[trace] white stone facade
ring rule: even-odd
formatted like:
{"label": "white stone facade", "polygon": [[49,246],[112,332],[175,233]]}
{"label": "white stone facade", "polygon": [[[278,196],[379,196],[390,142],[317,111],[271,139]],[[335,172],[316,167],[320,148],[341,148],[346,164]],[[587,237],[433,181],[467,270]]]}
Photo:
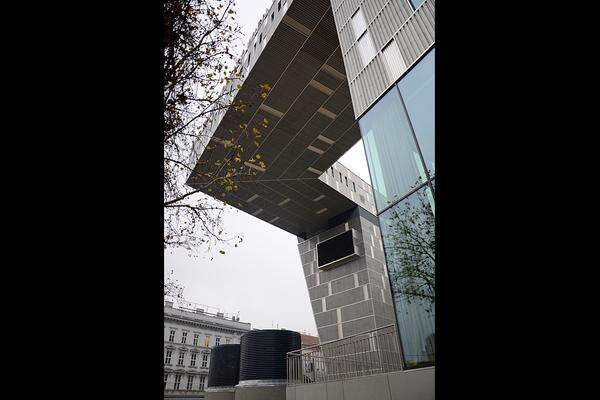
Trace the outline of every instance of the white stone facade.
{"label": "white stone facade", "polygon": [[241,335],[252,329],[250,323],[239,322],[238,318],[229,316],[219,313],[210,313],[203,309],[184,308],[179,306],[174,307],[172,302],[165,302],[164,313],[164,353],[163,357],[164,369],[164,390],[165,398],[174,398],[180,395],[188,396],[192,394],[202,394],[207,384],[207,379],[211,349],[218,344],[240,343]]}

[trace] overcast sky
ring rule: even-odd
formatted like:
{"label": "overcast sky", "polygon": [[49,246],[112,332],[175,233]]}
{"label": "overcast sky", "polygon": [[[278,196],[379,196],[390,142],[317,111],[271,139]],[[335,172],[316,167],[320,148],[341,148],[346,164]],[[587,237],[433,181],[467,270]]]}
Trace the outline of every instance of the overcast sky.
{"label": "overcast sky", "polygon": [[[239,248],[225,248],[225,256],[215,252],[213,260],[202,252],[199,258],[189,258],[185,252],[165,252],[165,271],[174,270],[175,277],[185,286],[184,296],[187,300],[219,308],[226,313],[239,314],[241,321],[251,323],[253,328],[284,328],[316,335],[316,328],[301,264],[297,249],[297,237],[241,211],[230,208],[223,219],[225,230],[231,234],[241,233],[245,238]],[[248,39],[260,18],[273,0],[237,0],[238,19]],[[370,182],[362,141],[360,141],[339,160],[366,181]]]}

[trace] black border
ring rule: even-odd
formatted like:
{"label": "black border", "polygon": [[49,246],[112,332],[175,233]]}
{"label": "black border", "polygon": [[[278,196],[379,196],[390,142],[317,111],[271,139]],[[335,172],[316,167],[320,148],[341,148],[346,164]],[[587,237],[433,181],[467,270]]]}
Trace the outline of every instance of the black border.
{"label": "black border", "polygon": [[[162,31],[161,2],[131,1],[117,3],[65,3],[26,4],[9,15],[18,24],[7,36],[6,65],[15,69],[5,75],[7,85],[19,96],[6,95],[10,108],[5,119],[5,155],[21,156],[5,168],[7,259],[7,315],[13,337],[18,331],[34,351],[23,358],[23,346],[10,360],[24,362],[20,371],[31,370],[31,361],[43,356],[52,365],[35,378],[41,390],[106,398],[162,398],[163,328],[162,301],[162,168],[160,59]],[[557,390],[552,381],[532,382],[532,371],[549,367],[563,372],[566,338],[551,343],[546,339],[557,326],[541,326],[540,316],[572,314],[545,301],[569,296],[558,290],[541,297],[538,290],[547,285],[548,271],[560,260],[562,269],[586,265],[556,255],[570,235],[584,232],[557,225],[568,217],[545,204],[560,200],[557,190],[578,185],[550,167],[582,164],[564,162],[565,149],[548,147],[552,135],[560,126],[561,142],[578,154],[583,144],[567,143],[588,133],[558,122],[573,96],[561,97],[560,86],[577,85],[582,74],[548,73],[554,67],[567,67],[579,38],[565,45],[547,33],[584,30],[564,27],[564,15],[547,18],[545,8],[567,13],[568,8],[540,7],[528,14],[525,2],[518,5],[478,2],[436,1],[436,8],[436,268],[436,399],[541,398],[545,389]],[[535,31],[541,20],[555,26]],[[573,326],[577,333],[594,330]],[[545,186],[555,193],[539,193]],[[552,159],[538,160],[543,154]]]}

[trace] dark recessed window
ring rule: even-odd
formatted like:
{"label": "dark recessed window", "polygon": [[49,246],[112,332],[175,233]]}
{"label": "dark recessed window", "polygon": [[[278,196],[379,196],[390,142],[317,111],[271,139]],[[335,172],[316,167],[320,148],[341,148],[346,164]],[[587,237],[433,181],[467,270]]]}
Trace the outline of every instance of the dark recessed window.
{"label": "dark recessed window", "polygon": [[281,1],[279,1],[278,4],[278,12],[281,8]]}
{"label": "dark recessed window", "polygon": [[274,19],[274,11],[271,16],[271,21],[275,20]]}
{"label": "dark recessed window", "polygon": [[348,188],[348,179],[349,178],[345,177],[345,183]]}
{"label": "dark recessed window", "polygon": [[353,187],[353,191],[356,192],[356,187],[355,182],[352,182]]}
{"label": "dark recessed window", "polygon": [[318,264],[319,268],[327,265],[355,254],[355,250],[353,240],[353,234],[351,229],[345,232],[317,244]]}

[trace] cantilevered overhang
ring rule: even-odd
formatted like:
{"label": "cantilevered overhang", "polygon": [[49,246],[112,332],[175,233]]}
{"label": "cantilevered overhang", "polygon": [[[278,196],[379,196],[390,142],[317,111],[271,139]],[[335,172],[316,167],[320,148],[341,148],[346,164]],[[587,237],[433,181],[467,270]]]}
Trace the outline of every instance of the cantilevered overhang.
{"label": "cantilevered overhang", "polygon": [[[294,0],[279,21],[243,83],[235,98],[249,104],[244,112],[229,109],[222,118],[210,141],[198,159],[187,183],[235,207],[296,235],[312,234],[327,228],[329,219],[356,206],[356,203],[318,178],[324,172],[360,139],[360,131],[353,112],[349,89],[334,20],[329,0]],[[241,158],[247,160],[259,153],[266,168],[243,167],[257,175],[237,178],[238,190],[228,192],[216,184],[205,187],[208,181],[203,173],[210,172],[212,177],[222,176],[226,171],[214,162],[233,156],[230,149],[223,145],[223,140],[231,139],[233,135],[244,150]],[[253,135],[239,131],[242,124],[247,124],[248,128],[259,127],[261,132],[260,145],[256,146]],[[265,99],[260,98],[260,84],[268,83],[272,88]],[[265,118],[270,122],[266,128],[261,124]]]}

